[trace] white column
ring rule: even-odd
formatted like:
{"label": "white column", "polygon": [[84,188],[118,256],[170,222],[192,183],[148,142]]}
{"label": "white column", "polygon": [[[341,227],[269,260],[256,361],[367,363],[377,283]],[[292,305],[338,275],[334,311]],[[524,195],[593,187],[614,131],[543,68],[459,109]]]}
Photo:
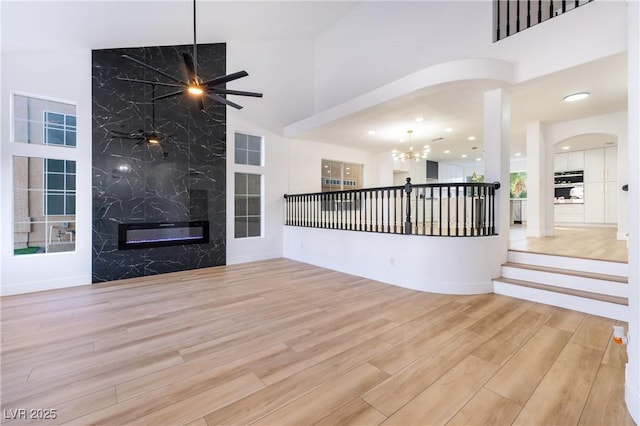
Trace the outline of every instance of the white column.
{"label": "white column", "polygon": [[527,224],[526,235],[529,237],[540,237],[544,235],[545,226],[544,201],[544,179],[546,167],[545,164],[545,154],[546,148],[541,126],[540,122],[527,123],[526,130],[527,164]]}
{"label": "white column", "polygon": [[627,4],[628,11],[628,148],[629,202],[628,206],[629,218],[628,261],[629,279],[629,343],[627,347],[628,360],[625,373],[625,400],[630,413],[636,423],[640,425],[640,222],[638,216],[640,209],[640,171],[638,167],[640,163],[640,2],[630,0]]}
{"label": "white column", "polygon": [[553,235],[553,171],[553,152],[547,145],[544,135],[544,129],[540,122],[527,123],[526,131],[527,151],[527,224],[526,235],[530,237],[540,237]]}
{"label": "white column", "polygon": [[497,181],[501,183],[501,187],[496,193],[496,224],[497,230],[503,242],[504,251],[503,256],[505,260],[508,245],[510,224],[509,187],[510,123],[510,106],[508,94],[501,88],[485,92],[484,97],[484,166],[485,182],[492,182]]}

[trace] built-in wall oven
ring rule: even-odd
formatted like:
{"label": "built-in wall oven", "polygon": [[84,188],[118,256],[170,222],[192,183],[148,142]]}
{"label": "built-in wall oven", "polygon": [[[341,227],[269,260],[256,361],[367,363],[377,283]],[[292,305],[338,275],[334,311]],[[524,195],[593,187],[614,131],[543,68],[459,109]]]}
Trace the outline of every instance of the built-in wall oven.
{"label": "built-in wall oven", "polygon": [[554,201],[556,204],[579,203],[584,203],[584,172],[580,170],[578,171],[572,171],[556,172],[554,176]]}

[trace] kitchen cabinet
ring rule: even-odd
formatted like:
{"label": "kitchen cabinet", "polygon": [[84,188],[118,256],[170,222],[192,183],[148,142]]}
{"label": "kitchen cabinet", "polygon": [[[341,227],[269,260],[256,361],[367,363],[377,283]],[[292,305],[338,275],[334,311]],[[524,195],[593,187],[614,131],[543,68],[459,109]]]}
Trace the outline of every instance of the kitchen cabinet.
{"label": "kitchen cabinet", "polygon": [[605,207],[604,220],[605,223],[614,224],[618,223],[618,209],[619,197],[621,189],[617,182],[605,182],[605,202],[604,209]]}
{"label": "kitchen cabinet", "polygon": [[584,221],[588,223],[604,223],[605,215],[605,201],[604,182],[586,182],[584,185],[584,200],[585,210]]}
{"label": "kitchen cabinet", "polygon": [[585,151],[573,151],[575,152],[559,153],[554,155],[554,171],[558,172],[571,171],[583,170],[585,166]]}
{"label": "kitchen cabinet", "polygon": [[604,148],[593,149],[585,151],[584,188],[585,218],[585,222],[590,223],[609,223],[613,224],[617,223],[618,200],[617,163],[617,147],[608,147]]}
{"label": "kitchen cabinet", "polygon": [[554,204],[554,221],[558,223],[585,223],[585,204]]}

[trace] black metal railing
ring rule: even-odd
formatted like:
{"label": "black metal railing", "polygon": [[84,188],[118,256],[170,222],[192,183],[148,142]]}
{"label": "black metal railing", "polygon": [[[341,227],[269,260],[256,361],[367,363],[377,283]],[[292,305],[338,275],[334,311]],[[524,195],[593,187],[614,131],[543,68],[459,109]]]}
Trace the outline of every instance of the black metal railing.
{"label": "black metal railing", "polygon": [[407,177],[407,183],[403,186],[384,187],[342,191],[299,194],[285,194],[285,225],[307,227],[384,233],[438,236],[479,236],[496,235],[495,220],[495,190],[500,188],[500,183],[467,183],[411,184],[411,179]]}
{"label": "black metal railing", "polygon": [[494,41],[497,41],[540,23],[558,15],[577,8],[585,4],[592,2],[593,0],[514,0],[494,0],[494,10],[495,28]]}

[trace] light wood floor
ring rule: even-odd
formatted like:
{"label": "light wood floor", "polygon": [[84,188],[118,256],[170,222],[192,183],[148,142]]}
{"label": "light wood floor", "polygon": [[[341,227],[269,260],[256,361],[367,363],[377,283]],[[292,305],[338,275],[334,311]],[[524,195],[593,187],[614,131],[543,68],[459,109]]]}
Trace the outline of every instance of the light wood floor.
{"label": "light wood floor", "polygon": [[[275,260],[185,272],[111,283],[2,298],[2,396],[3,422],[9,425],[36,424],[105,425],[128,424],[171,425],[348,425],[424,425],[428,424],[475,425],[521,424],[526,425],[633,425],[623,402],[625,351],[611,342],[612,320],[498,295],[452,296],[416,292],[288,260]],[[6,419],[20,409],[56,410],[57,419],[23,421]]]}
{"label": "light wood floor", "polygon": [[526,225],[516,225],[511,227],[509,245],[511,249],[530,252],[603,260],[619,262],[628,262],[628,253],[626,241],[617,240],[617,227],[555,227],[553,236],[536,238],[526,237]]}

